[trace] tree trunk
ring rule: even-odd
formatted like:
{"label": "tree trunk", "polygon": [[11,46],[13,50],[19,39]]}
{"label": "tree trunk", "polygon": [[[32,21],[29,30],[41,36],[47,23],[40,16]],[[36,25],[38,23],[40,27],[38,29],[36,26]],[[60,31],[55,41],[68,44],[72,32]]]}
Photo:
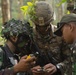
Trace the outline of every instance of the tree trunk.
{"label": "tree trunk", "polygon": [[18,0],[18,18],[21,20],[23,20],[23,15],[21,10],[20,9],[20,8],[23,4],[23,0]]}
{"label": "tree trunk", "polygon": [[10,18],[10,4],[9,0],[1,0],[2,7],[2,11],[3,23],[7,22]]}

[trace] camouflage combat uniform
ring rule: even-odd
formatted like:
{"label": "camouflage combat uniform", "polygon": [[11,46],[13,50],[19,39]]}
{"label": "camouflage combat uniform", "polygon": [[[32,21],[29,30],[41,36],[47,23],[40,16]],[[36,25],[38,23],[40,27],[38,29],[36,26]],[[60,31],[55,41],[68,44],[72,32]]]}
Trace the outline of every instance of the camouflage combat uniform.
{"label": "camouflage combat uniform", "polygon": [[[14,67],[11,67],[17,63],[17,59],[15,59],[13,56],[15,55],[10,51],[9,50],[9,49],[6,45],[5,47],[1,48],[3,47],[0,48],[0,75],[14,75],[13,68]],[[16,62],[14,61],[16,60]]]}
{"label": "camouflage combat uniform", "polygon": [[[0,75],[14,75],[13,66],[17,64],[19,60],[19,55],[17,54],[12,53],[9,49],[7,45],[5,43],[5,46],[0,48]],[[25,75],[25,73],[18,73],[15,75]]]}
{"label": "camouflage combat uniform", "polygon": [[71,48],[71,54],[72,58],[71,56],[72,69],[72,75],[76,75],[76,41],[74,41],[73,45],[72,43],[70,50]]}
{"label": "camouflage combat uniform", "polygon": [[[63,75],[65,74],[63,74],[64,72],[67,73],[69,68],[68,67],[70,66],[66,66],[71,63],[69,63],[70,59],[70,54],[71,56],[70,51],[68,47],[64,42],[63,44],[60,37],[58,37],[52,33],[51,32],[53,31],[50,31],[51,34],[49,35],[43,36],[39,33],[35,30],[37,29],[34,29],[34,35],[35,33],[34,38],[35,42],[39,45],[38,46],[43,53],[46,53],[48,50],[52,55],[54,59],[55,57],[55,59],[58,63],[59,65],[59,63],[62,64],[60,63],[64,64],[63,69],[61,69]],[[72,75],[70,73],[67,75]]]}

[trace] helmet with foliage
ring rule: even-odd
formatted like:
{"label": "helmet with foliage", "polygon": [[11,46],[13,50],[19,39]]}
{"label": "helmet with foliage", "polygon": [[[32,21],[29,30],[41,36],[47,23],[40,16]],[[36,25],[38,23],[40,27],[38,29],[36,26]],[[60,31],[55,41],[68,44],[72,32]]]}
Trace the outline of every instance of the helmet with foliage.
{"label": "helmet with foliage", "polygon": [[[3,37],[4,37],[12,43],[16,48],[15,53],[20,53],[20,50],[21,52],[24,47],[25,49],[25,45],[26,47],[31,40],[30,37],[31,33],[30,35],[31,31],[31,28],[29,22],[25,21],[23,24],[23,22],[19,20],[12,19],[10,20],[6,23],[4,24],[4,28],[2,30]],[[11,38],[12,36],[17,37],[17,40],[14,42]],[[22,49],[21,50],[21,48],[22,48]]]}
{"label": "helmet with foliage", "polygon": [[12,19],[10,20],[4,24],[4,26],[2,30],[2,36],[8,39],[10,36],[17,36],[15,37],[19,36],[19,35],[24,33],[24,34],[28,35],[28,32],[27,25],[29,25],[28,21],[27,23],[26,21],[24,25],[22,22],[23,21]]}
{"label": "helmet with foliage", "polygon": [[37,2],[36,3],[35,10],[35,14],[36,18],[31,20],[37,25],[42,26],[49,24],[53,19],[53,12],[51,6],[49,5],[50,4],[45,1],[39,1]]}

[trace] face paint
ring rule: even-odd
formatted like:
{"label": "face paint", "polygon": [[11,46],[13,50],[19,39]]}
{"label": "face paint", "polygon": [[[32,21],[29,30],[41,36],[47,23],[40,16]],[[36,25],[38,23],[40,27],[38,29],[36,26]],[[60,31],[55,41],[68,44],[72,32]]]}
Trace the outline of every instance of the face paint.
{"label": "face paint", "polygon": [[26,46],[30,40],[30,37],[27,35],[20,35],[17,42],[17,46],[20,48]]}
{"label": "face paint", "polygon": [[28,45],[29,40],[24,40],[18,44],[19,49],[20,48],[25,46]]}

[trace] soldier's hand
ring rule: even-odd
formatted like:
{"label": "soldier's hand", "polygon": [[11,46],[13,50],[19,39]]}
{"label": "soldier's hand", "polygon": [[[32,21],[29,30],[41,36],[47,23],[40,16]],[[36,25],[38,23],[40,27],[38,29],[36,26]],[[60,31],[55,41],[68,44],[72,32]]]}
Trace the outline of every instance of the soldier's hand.
{"label": "soldier's hand", "polygon": [[57,70],[56,66],[50,63],[46,65],[45,64],[44,68],[48,73],[48,75],[51,75],[57,71]]}
{"label": "soldier's hand", "polygon": [[36,66],[31,69],[31,70],[33,74],[34,75],[47,75],[47,72],[42,70],[42,67],[38,66]]}
{"label": "soldier's hand", "polygon": [[32,68],[35,63],[35,59],[36,59],[34,56],[29,58],[28,60],[27,57],[28,56],[23,56],[17,65],[14,66],[14,69],[15,73],[22,72],[24,72],[30,70],[30,68]]}

